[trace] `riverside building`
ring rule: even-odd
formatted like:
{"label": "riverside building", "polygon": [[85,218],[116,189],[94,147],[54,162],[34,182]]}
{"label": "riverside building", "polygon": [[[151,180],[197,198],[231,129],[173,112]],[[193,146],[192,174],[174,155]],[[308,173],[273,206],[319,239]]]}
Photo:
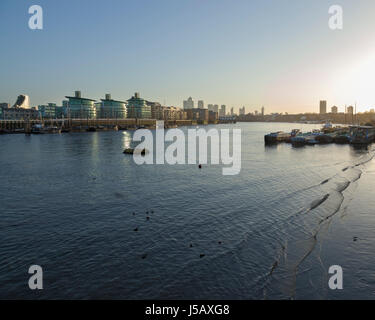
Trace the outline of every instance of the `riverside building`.
{"label": "riverside building", "polygon": [[93,99],[83,98],[81,97],[81,93],[80,91],[76,91],[74,96],[65,96],[68,100],[67,107],[66,105],[67,111],[67,116],[74,119],[96,119],[97,114],[96,111],[95,100]]}
{"label": "riverside building", "polygon": [[127,110],[128,118],[137,119],[151,119],[151,106],[147,105],[147,101],[141,98],[139,93],[135,93],[135,95],[127,101],[128,107],[127,105]]}
{"label": "riverside building", "polygon": [[97,117],[100,119],[126,119],[127,117],[127,109],[126,102],[115,100],[112,99],[110,94],[106,94],[105,99],[101,99],[101,102],[96,103],[97,113]]}

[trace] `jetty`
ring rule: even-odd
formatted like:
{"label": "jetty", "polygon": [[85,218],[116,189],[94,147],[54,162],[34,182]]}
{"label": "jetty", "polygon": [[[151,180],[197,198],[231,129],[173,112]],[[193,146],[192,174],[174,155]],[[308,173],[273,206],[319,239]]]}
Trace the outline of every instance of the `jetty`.
{"label": "jetty", "polygon": [[297,147],[309,145],[325,144],[329,144],[333,143],[340,144],[367,145],[375,142],[375,127],[371,126],[362,126],[336,127],[326,125],[320,130],[312,130],[314,131],[304,133],[297,129],[291,131],[290,133],[281,131],[272,133],[265,135],[264,139],[266,145],[281,143],[290,143],[294,146]]}

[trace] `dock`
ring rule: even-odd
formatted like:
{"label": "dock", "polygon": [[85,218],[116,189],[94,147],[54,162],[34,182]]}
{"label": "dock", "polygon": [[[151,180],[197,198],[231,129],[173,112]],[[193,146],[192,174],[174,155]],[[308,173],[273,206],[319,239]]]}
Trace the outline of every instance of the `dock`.
{"label": "dock", "polygon": [[327,144],[333,143],[338,144],[367,145],[375,142],[375,127],[369,126],[351,126],[347,127],[324,127],[320,130],[314,130],[310,132],[303,133],[296,129],[289,133],[280,131],[265,135],[264,139],[266,145],[281,143],[290,143],[295,147],[299,147],[308,145]]}

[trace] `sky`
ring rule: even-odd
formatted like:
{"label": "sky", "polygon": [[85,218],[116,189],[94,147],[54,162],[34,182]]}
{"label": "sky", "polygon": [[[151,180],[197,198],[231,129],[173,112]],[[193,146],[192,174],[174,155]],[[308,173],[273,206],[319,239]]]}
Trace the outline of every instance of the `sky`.
{"label": "sky", "polygon": [[[109,92],[114,99],[127,100],[137,91],[146,99],[180,107],[190,95],[195,101],[204,100],[205,104],[225,104],[229,108],[246,107],[247,112],[266,107],[266,113],[277,112],[299,113],[319,111],[319,100],[328,100],[328,106],[337,105],[342,112],[345,106],[357,103],[358,111],[364,111],[375,105],[375,1],[367,0],[162,0],[0,0],[0,102],[14,103],[18,94],[29,94],[32,106],[52,102],[60,105],[65,96],[81,90],[84,97],[99,99]],[[332,31],[328,26],[330,16],[328,12],[330,5],[341,5],[344,13],[344,29]],[[30,16],[28,12],[30,5],[40,5],[43,9],[43,30],[32,30],[27,26]]]}

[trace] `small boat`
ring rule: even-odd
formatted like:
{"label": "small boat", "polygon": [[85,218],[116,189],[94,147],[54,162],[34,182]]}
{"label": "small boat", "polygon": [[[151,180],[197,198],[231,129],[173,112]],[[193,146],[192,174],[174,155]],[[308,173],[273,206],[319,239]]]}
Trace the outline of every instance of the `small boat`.
{"label": "small boat", "polygon": [[304,146],[306,143],[306,135],[300,134],[296,136],[291,138],[291,141],[292,145],[296,147],[300,146]]}
{"label": "small boat", "polygon": [[125,149],[123,153],[125,154],[129,154],[131,155],[135,154],[139,154],[143,156],[147,154],[148,152],[148,150],[146,149],[141,150],[137,150],[132,148],[129,148]]}
{"label": "small boat", "polygon": [[323,134],[318,134],[315,138],[316,141],[321,144],[327,144],[332,143],[334,139],[332,135],[328,134],[321,133]]}
{"label": "small boat", "polygon": [[50,126],[52,127],[47,127],[44,129],[46,133],[53,134],[60,134],[62,131],[62,129],[58,127],[54,126]]}
{"label": "small boat", "polygon": [[314,145],[319,144],[319,142],[316,138],[318,137],[311,135],[313,136],[306,137],[305,140],[306,144],[309,145]]}
{"label": "small boat", "polygon": [[291,142],[293,146],[297,147],[299,146],[303,146],[307,144],[310,145],[314,145],[318,143],[316,140],[316,138],[319,133],[320,132],[314,131],[313,132],[303,133],[298,134],[294,137],[291,138]]}
{"label": "small boat", "polygon": [[290,134],[289,138],[286,139],[287,144],[288,143],[291,143],[291,139],[301,133],[302,132],[298,129],[293,129]]}
{"label": "small boat", "polygon": [[351,132],[350,139],[350,143],[352,144],[363,145],[367,145],[375,141],[375,129],[374,127],[366,126],[352,126],[354,127],[350,127],[350,134]]}
{"label": "small boat", "polygon": [[268,144],[276,143],[280,142],[284,142],[291,138],[291,134],[280,131],[281,132],[276,132],[265,135],[265,143]]}
{"label": "small boat", "polygon": [[32,127],[31,132],[33,134],[43,134],[45,133],[44,126],[41,124],[36,124]]}
{"label": "small boat", "polygon": [[346,144],[350,143],[350,135],[347,133],[340,133],[342,134],[338,133],[340,134],[336,134],[333,139],[334,139],[334,143],[339,144]]}
{"label": "small boat", "polygon": [[62,131],[62,129],[56,126],[52,126],[46,127],[42,124],[36,124],[31,128],[31,132],[29,133],[36,134],[60,134]]}
{"label": "small boat", "polygon": [[333,128],[333,126],[331,122],[329,121],[327,121],[323,126],[322,131],[325,133],[332,132]]}

